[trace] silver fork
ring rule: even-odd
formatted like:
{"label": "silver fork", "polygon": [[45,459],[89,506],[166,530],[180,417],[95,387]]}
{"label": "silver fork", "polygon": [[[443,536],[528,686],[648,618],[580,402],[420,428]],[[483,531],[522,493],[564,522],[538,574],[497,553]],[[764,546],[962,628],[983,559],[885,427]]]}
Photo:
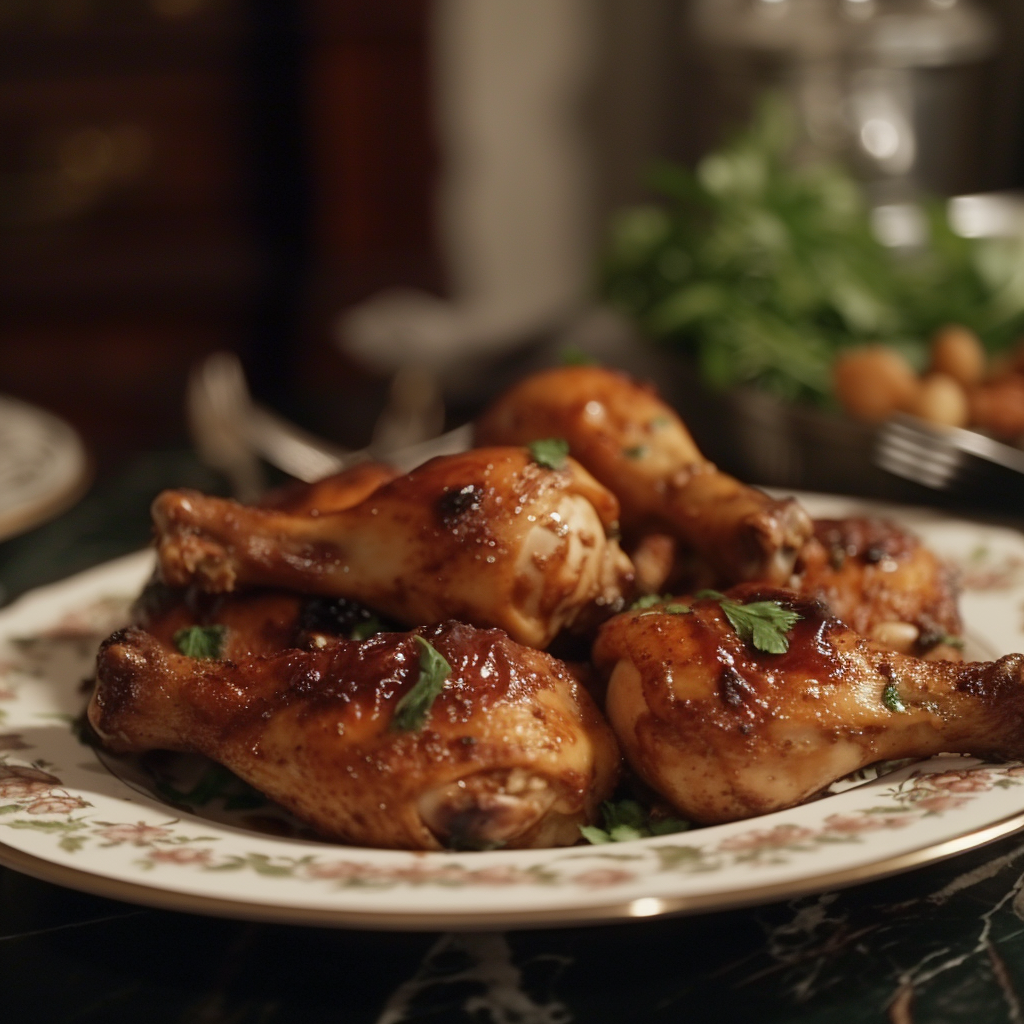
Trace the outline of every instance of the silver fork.
{"label": "silver fork", "polygon": [[255,500],[266,487],[261,459],[301,481],[312,482],[360,462],[382,457],[405,473],[433,456],[466,450],[472,443],[472,425],[468,425],[424,442],[389,453],[379,445],[357,450],[342,449],[304,430],[253,400],[238,356],[228,352],[214,352],[193,369],[188,382],[186,409],[191,433],[201,458],[227,476],[233,493],[242,501]]}
{"label": "silver fork", "polygon": [[1024,492],[1024,452],[973,431],[930,424],[914,417],[899,415],[888,421],[879,428],[875,438],[874,457],[875,464],[891,473],[935,490],[959,493],[966,497],[1019,498]]}

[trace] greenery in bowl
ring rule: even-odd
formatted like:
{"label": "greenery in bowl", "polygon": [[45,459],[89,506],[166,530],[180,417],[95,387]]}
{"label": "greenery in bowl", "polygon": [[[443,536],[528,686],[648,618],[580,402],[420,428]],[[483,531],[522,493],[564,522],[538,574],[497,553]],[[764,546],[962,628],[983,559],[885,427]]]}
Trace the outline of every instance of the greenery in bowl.
{"label": "greenery in bowl", "polygon": [[965,240],[951,231],[942,202],[926,201],[921,205],[929,230],[928,242],[910,253],[885,248],[874,235],[867,201],[854,178],[840,166],[794,162],[795,121],[781,99],[764,100],[751,124],[729,144],[702,159],[694,171],[666,163],[653,168],[650,185],[665,201],[624,210],[614,221],[602,271],[605,297],[635,320],[649,337],[695,357],[706,383],[718,389],[753,383],[783,398],[833,406],[831,368],[838,353],[851,346],[881,342],[900,350],[917,370],[926,364],[929,337],[940,327],[956,322],[975,330],[991,354],[1006,349],[1024,333],[1024,239]]}

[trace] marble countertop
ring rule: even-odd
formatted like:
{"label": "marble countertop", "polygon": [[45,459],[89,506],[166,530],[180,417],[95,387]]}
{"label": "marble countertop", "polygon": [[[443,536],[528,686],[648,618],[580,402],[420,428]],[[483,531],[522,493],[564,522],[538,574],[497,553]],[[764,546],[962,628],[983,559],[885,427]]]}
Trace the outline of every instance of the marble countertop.
{"label": "marble countertop", "polygon": [[[590,928],[463,934],[360,932],[239,922],[147,909],[74,892],[0,868],[0,1005],[3,1021],[89,1024],[114,1021],[220,1024],[397,1024],[408,1021],[513,1024],[567,1024],[571,1022],[854,1022],[1019,1024],[1024,1015],[1024,836],[1015,836],[934,866],[866,885],[752,909]],[[155,491],[166,485],[218,487],[187,453],[168,452],[140,460],[97,487],[71,512],[32,533],[0,545],[0,581],[5,598],[143,545],[149,532],[146,510]]]}

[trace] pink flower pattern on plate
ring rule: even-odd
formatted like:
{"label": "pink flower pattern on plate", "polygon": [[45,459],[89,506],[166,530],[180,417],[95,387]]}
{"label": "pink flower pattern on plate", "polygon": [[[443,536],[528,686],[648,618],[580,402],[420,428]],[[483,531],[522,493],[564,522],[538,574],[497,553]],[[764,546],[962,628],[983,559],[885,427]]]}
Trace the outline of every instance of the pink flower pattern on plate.
{"label": "pink flower pattern on plate", "polygon": [[152,842],[169,838],[173,836],[172,830],[166,827],[149,825],[140,821],[134,824],[122,823],[124,824],[107,823],[102,827],[94,830],[95,835],[106,840],[111,844],[129,843],[141,847],[150,845]]}
{"label": "pink flower pattern on plate", "polygon": [[26,813],[36,815],[69,813],[92,805],[80,797],[65,793],[51,793],[35,800],[24,808]]}
{"label": "pink flower pattern on plate", "polygon": [[0,764],[0,799],[11,800],[23,800],[41,795],[56,786],[60,785],[60,778],[34,767]]}

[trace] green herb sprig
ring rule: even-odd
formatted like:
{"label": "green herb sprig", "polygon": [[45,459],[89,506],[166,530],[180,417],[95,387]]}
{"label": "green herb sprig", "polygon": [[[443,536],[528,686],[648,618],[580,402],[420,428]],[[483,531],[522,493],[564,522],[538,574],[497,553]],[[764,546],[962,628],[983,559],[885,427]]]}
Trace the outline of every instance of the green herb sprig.
{"label": "green herb sprig", "polygon": [[799,160],[799,119],[792,107],[776,95],[764,99],[750,125],[734,139],[703,158],[694,170],[666,163],[653,168],[647,183],[663,200],[622,211],[614,219],[603,263],[603,292],[612,303],[632,318],[646,336],[694,358],[705,384],[719,390],[752,383],[782,399],[835,407],[831,367],[837,355],[852,345],[883,342],[902,352],[918,370],[928,364],[928,338],[944,324],[961,323],[978,332],[990,353],[1010,348],[1024,330],[1024,290],[1015,285],[1024,247],[1022,239],[964,239],[952,230],[943,200],[925,200],[920,207],[927,237],[918,251],[893,253],[874,237],[869,204],[854,177],[840,166]]}
{"label": "green herb sprig", "polygon": [[786,653],[790,647],[787,634],[802,616],[774,601],[761,601],[742,604],[715,590],[703,590],[694,595],[699,599],[709,599],[717,601],[732,627],[743,640],[762,652],[776,654]]}
{"label": "green herb sprig", "polygon": [[673,600],[672,595],[659,595],[653,594],[640,597],[631,604],[629,611],[640,611],[646,614],[662,613],[671,614],[687,614],[692,610],[690,606]]}
{"label": "green herb sprig", "polygon": [[905,713],[907,708],[899,694],[896,684],[890,681],[885,687],[883,691],[882,698],[883,703],[892,713]]}
{"label": "green herb sprig", "polygon": [[617,801],[605,801],[601,808],[604,827],[590,826],[580,826],[580,834],[591,844],[598,845],[677,833],[691,829],[691,823],[677,818],[655,818],[636,801],[630,798]]}
{"label": "green herb sprig", "polygon": [[222,656],[228,627],[221,625],[202,626],[196,625],[183,628],[175,632],[173,639],[175,646],[182,654],[195,659],[218,659]]}
{"label": "green herb sprig", "polygon": [[358,622],[349,630],[349,639],[359,641],[363,641],[385,630],[383,622],[375,615],[371,614],[368,618]]}
{"label": "green herb sprig", "polygon": [[534,462],[548,469],[557,470],[564,468],[569,451],[569,442],[561,438],[550,438],[536,440],[528,444],[527,447]]}
{"label": "green herb sprig", "polygon": [[417,731],[422,729],[429,715],[434,702],[442,690],[445,682],[452,672],[452,668],[445,658],[427,641],[417,635],[413,638],[420,648],[419,665],[420,670],[417,682],[398,702],[390,727],[391,731]]}

